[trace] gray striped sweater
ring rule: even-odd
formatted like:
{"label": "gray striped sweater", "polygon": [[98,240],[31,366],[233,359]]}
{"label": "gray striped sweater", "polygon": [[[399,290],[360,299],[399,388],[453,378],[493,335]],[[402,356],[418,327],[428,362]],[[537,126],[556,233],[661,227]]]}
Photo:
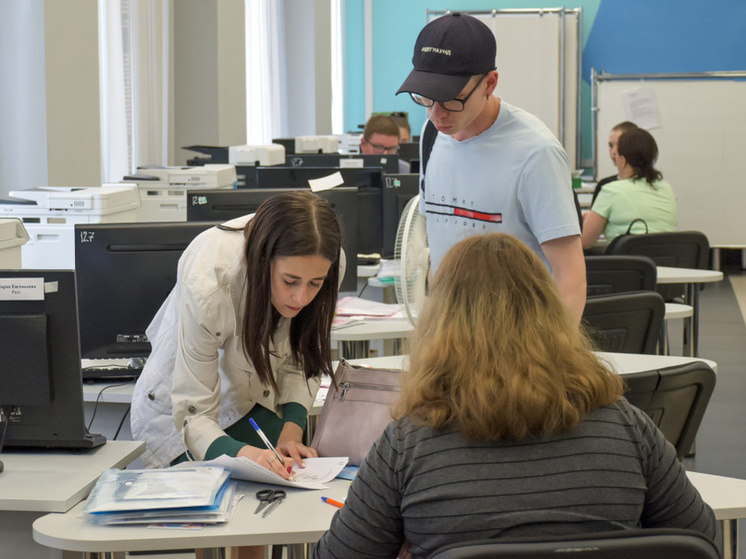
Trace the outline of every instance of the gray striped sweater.
{"label": "gray striped sweater", "polygon": [[443,545],[477,539],[575,533],[642,527],[669,527],[694,529],[714,538],[716,526],[713,512],[691,484],[672,447],[645,414],[622,399],[614,405],[594,411],[581,425],[568,433],[519,441],[475,442],[466,440],[455,427],[439,431],[415,425],[406,418],[391,423],[371,450],[350,489],[344,508],[335,515],[331,527],[315,549],[315,558],[395,557],[405,539],[409,541],[412,557],[426,557]]}

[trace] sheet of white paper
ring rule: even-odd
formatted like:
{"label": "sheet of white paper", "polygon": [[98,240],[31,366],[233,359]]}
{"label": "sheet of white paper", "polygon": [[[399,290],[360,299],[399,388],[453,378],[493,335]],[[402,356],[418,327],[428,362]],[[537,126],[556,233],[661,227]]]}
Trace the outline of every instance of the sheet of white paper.
{"label": "sheet of white paper", "polygon": [[357,297],[348,296],[340,298],[337,302],[336,307],[336,312],[338,316],[360,316],[389,317],[400,311],[400,306],[397,304],[387,304]]}
{"label": "sheet of white paper", "polygon": [[295,481],[289,481],[270,471],[252,460],[245,457],[231,457],[224,455],[212,460],[201,462],[191,462],[191,466],[202,465],[221,466],[231,471],[231,478],[255,482],[309,489],[324,489],[328,487],[324,484],[335,478],[348,462],[348,457],[337,457],[309,458],[304,460],[305,468],[299,468],[295,464],[293,472],[295,477]]}
{"label": "sheet of white paper", "polygon": [[340,158],[340,168],[364,168],[364,160],[361,158]]}
{"label": "sheet of white paper", "polygon": [[336,172],[332,174],[318,179],[311,179],[308,181],[310,187],[313,192],[317,192],[331,189],[344,184],[344,180],[340,172]]}
{"label": "sheet of white paper", "polygon": [[642,128],[647,130],[660,127],[660,120],[655,95],[652,87],[648,86],[642,86],[622,91],[624,105],[628,119],[632,121]]}

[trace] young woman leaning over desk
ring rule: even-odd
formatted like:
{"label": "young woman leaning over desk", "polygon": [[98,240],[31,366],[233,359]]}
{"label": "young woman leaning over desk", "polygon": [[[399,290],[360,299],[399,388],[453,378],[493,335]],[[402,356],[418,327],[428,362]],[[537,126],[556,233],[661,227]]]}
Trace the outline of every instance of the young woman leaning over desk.
{"label": "young woman leaning over desk", "polygon": [[[263,203],[253,216],[245,216],[205,231],[189,245],[179,261],[177,283],[147,331],[153,350],[134,389],[131,420],[133,437],[148,444],[143,460],[148,467],[161,467],[188,459],[207,460],[221,455],[244,456],[288,479],[291,466],[318,453],[301,443],[308,411],[313,402],[323,373],[331,374],[330,331],[341,274],[341,232],[335,213],[327,202],[305,190],[273,197]],[[253,418],[279,452],[280,459],[264,444],[250,424]]]}
{"label": "young woman leaning over desk", "polygon": [[397,417],[370,451],[350,489],[344,507],[336,513],[330,528],[315,549],[315,558],[346,557],[394,557],[406,540],[412,557],[426,557],[447,544],[480,539],[573,533],[642,527],[674,527],[696,529],[713,538],[716,526],[713,512],[690,483],[674,449],[645,414],[624,400],[622,380],[599,362],[560,297],[548,271],[535,254],[512,236],[497,233],[471,237],[454,246],[442,261],[412,337],[409,370],[405,370]]}
{"label": "young woman leaning over desk", "polygon": [[[148,443],[143,460],[148,467],[162,467],[186,459],[210,459],[222,454],[245,456],[287,478],[290,464],[317,453],[301,443],[308,410],[313,403],[322,373],[331,374],[330,328],[334,312],[340,274],[341,232],[334,211],[324,200],[306,191],[274,196],[262,204],[253,216],[245,216],[205,231],[188,246],[179,262],[177,283],[148,330],[153,350],[134,391],[131,418],[133,436]],[[248,419],[253,418],[285,459],[285,468],[260,439]]]}

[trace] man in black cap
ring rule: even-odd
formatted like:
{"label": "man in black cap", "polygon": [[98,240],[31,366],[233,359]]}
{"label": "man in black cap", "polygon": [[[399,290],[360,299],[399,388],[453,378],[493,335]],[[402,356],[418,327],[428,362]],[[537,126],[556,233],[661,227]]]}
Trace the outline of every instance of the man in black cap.
{"label": "man in black cap", "polygon": [[[478,19],[465,14],[451,13],[433,20],[423,28],[416,41],[413,59],[414,68],[397,93],[407,92],[417,104],[426,107],[429,121],[423,129],[421,143],[423,150],[431,133],[436,134],[421,180],[420,210],[426,215],[432,267],[436,269],[442,257],[452,245],[470,235],[495,231],[509,233],[520,239],[539,255],[550,270],[565,301],[579,321],[585,304],[586,280],[578,217],[573,198],[569,158],[558,140],[539,119],[493,95],[498,79],[495,62],[497,46],[492,31]],[[437,132],[427,130],[433,125]]]}

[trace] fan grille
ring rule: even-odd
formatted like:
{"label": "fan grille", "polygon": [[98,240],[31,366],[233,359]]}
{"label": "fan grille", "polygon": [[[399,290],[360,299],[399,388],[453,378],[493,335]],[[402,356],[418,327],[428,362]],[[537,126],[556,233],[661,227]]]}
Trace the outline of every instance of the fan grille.
{"label": "fan grille", "polygon": [[397,300],[402,307],[409,320],[414,324],[427,292],[427,283],[430,263],[426,227],[426,217],[419,212],[419,196],[415,196],[406,205],[398,226],[395,250],[395,257],[400,263],[400,272],[395,278],[395,288]]}

